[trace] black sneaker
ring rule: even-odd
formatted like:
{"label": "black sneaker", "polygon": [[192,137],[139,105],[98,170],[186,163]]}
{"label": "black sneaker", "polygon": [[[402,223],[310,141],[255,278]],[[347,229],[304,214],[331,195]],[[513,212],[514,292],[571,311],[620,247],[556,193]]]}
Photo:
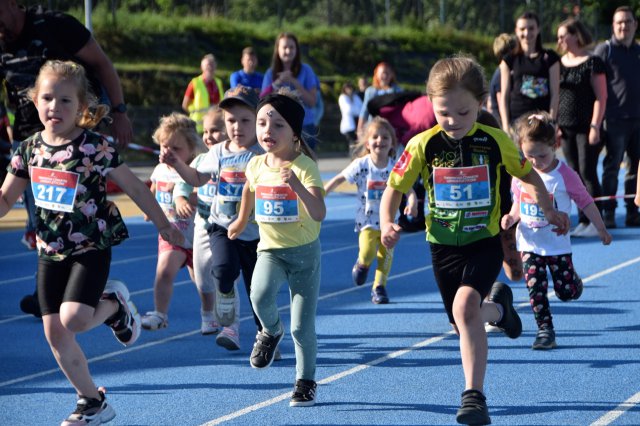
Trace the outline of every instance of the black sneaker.
{"label": "black sneaker", "polygon": [[369,268],[368,266],[361,265],[357,263],[353,266],[352,273],[352,277],[353,281],[356,286],[361,286],[366,282],[368,274]]}
{"label": "black sneaker", "polygon": [[275,336],[270,335],[262,330],[257,333],[256,338],[250,357],[250,363],[253,368],[265,368],[270,366],[273,362],[278,345],[284,336],[284,331]]}
{"label": "black sneaker", "polygon": [[290,407],[302,407],[313,406],[315,403],[315,398],[317,385],[315,381],[311,380],[297,379],[295,385],[294,390],[292,396],[290,400]]}
{"label": "black sneaker", "polygon": [[91,424],[95,424],[97,425],[108,422],[116,416],[115,410],[107,403],[104,393],[100,391],[100,399],[90,398],[80,396],[77,402],[76,410],[66,419],[61,424],[61,426],[75,426]]}
{"label": "black sneaker", "polygon": [[555,339],[555,331],[550,328],[545,327],[538,330],[535,340],[532,346],[532,349],[537,350],[547,350],[552,349],[557,347]]}
{"label": "black sneaker", "polygon": [[24,313],[33,315],[38,318],[42,316],[38,299],[36,291],[34,294],[30,294],[23,297],[20,302],[20,308]]}
{"label": "black sneaker", "polygon": [[522,324],[519,316],[513,305],[513,296],[512,291],[507,284],[501,282],[497,282],[493,284],[489,298],[489,301],[502,305],[503,311],[502,318],[499,322],[490,324],[498,327],[510,338],[514,339],[520,336],[522,332]]}
{"label": "black sneaker", "polygon": [[617,227],[615,219],[615,211],[613,211],[605,210],[603,214],[603,220],[606,228],[609,229],[614,229]]}
{"label": "black sneaker", "polygon": [[488,409],[486,403],[486,399],[482,392],[472,389],[466,390],[462,393],[462,402],[460,407],[457,412],[456,421],[461,424],[470,425],[487,425],[491,424],[491,420],[489,416]]}
{"label": "black sneaker", "polygon": [[639,210],[633,209],[627,209],[627,212],[625,220],[625,226],[628,227],[640,227],[640,215],[638,211]]}
{"label": "black sneaker", "polygon": [[371,292],[372,300],[373,304],[385,304],[389,303],[389,299],[386,291],[386,287],[381,285],[378,285],[373,288]]}
{"label": "black sneaker", "polygon": [[119,306],[118,311],[104,322],[109,326],[117,340],[126,346],[133,345],[140,335],[141,319],[136,307],[130,299],[128,290],[126,286],[123,282],[116,280],[108,280],[101,299],[115,300]]}

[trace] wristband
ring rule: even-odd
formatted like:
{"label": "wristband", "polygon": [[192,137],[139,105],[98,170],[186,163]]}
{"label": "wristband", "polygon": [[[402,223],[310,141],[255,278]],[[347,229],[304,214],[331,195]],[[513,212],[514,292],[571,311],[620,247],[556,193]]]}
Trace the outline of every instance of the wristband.
{"label": "wristband", "polygon": [[601,127],[593,123],[591,123],[590,126],[591,128],[599,130],[600,128]]}

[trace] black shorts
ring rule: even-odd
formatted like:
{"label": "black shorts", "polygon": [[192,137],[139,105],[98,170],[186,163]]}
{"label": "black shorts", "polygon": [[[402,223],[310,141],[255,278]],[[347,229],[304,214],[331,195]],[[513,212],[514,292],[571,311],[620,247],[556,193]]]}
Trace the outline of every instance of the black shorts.
{"label": "black shorts", "polygon": [[63,260],[57,261],[39,258],[38,262],[37,285],[38,298],[41,309],[42,315],[59,313],[61,304],[65,302],[78,302],[95,308],[98,303],[106,285],[109,274],[111,259],[111,248],[101,250],[97,250],[78,255],[69,256]]}
{"label": "black shorts", "polygon": [[460,286],[468,286],[479,292],[482,300],[489,294],[492,286],[500,272],[502,266],[503,256],[502,248],[499,235],[462,246],[453,246],[430,243],[434,274],[450,323],[455,323],[452,312],[454,298]]}

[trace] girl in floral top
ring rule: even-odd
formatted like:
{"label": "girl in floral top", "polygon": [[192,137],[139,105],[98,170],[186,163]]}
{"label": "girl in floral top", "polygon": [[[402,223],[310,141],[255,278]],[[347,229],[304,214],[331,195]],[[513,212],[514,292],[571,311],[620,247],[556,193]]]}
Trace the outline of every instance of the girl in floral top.
{"label": "girl in floral top", "polygon": [[88,108],[95,104],[88,91],[88,82],[83,68],[72,62],[48,61],[41,69],[31,94],[44,129],[23,142],[12,157],[7,176],[0,191],[0,217],[4,216],[30,183],[36,202],[36,223],[38,258],[37,289],[45,334],[58,364],[78,394],[77,408],[61,425],[68,425],[107,422],[116,414],[92,380],[85,355],[76,340],[76,334],[94,328],[103,323],[111,327],[116,338],[126,346],[133,344],[139,335],[140,318],[125,285],[118,281],[108,281],[112,247],[129,236],[116,206],[106,199],[106,176],[116,181],[151,219],[166,240],[179,243],[183,236],[171,226],[148,190],[122,161],[117,152],[101,135],[87,130],[100,121],[107,111],[107,106],[97,105],[94,113]]}

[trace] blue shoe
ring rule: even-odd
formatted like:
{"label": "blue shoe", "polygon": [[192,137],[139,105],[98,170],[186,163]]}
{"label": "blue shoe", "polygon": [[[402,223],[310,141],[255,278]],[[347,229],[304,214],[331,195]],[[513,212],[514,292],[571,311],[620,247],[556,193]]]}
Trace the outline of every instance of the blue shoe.
{"label": "blue shoe", "polygon": [[381,285],[378,285],[373,288],[371,292],[372,300],[373,304],[385,304],[389,303],[389,299],[386,291],[386,287]]}
{"label": "blue shoe", "polygon": [[352,273],[352,277],[353,281],[356,286],[361,286],[366,282],[368,274],[369,268],[368,266],[361,265],[357,263],[353,266]]}

